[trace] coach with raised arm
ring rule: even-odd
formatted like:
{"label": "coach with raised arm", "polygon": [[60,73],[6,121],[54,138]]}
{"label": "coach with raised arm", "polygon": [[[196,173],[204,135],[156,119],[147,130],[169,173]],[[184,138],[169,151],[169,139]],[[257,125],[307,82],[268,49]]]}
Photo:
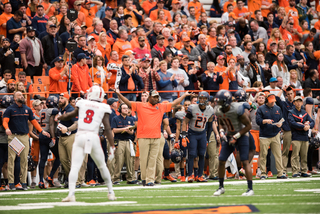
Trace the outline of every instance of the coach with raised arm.
{"label": "coach with raised arm", "polygon": [[170,103],[160,103],[161,99],[158,92],[154,90],[150,91],[147,103],[137,102],[131,102],[121,94],[116,89],[115,92],[118,96],[132,111],[136,111],[138,116],[137,137],[139,143],[140,155],[140,162],[141,176],[142,182],[144,186],[154,186],[154,180],[156,168],[156,161],[159,150],[161,133],[161,124],[164,112],[170,112],[173,107],[179,104],[183,101],[185,97],[192,95],[192,93],[187,92],[177,99]]}

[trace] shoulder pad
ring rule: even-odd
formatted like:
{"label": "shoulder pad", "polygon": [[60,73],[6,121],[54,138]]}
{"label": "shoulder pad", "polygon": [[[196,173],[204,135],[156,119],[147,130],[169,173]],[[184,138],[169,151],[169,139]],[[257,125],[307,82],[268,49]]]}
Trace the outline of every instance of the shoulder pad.
{"label": "shoulder pad", "polygon": [[179,111],[175,113],[175,118],[180,119],[178,120],[183,120],[185,118],[186,114],[187,113],[183,111]]}
{"label": "shoulder pad", "polygon": [[244,109],[250,110],[251,108],[249,104],[250,103],[244,102],[243,101],[243,105]]}
{"label": "shoulder pad", "polygon": [[57,115],[59,112],[60,111],[56,108],[53,108],[52,111],[51,115],[52,114],[53,115]]}
{"label": "shoulder pad", "polygon": [[313,105],[314,103],[314,102],[313,98],[309,97],[307,97],[306,100],[306,104],[310,104]]}
{"label": "shoulder pad", "polygon": [[244,114],[245,110],[244,105],[239,103],[240,104],[235,106],[237,109],[237,115],[240,116]]}
{"label": "shoulder pad", "polygon": [[105,112],[106,113],[111,114],[112,112],[111,108],[108,104],[102,103],[103,108],[104,106]]}
{"label": "shoulder pad", "polygon": [[80,100],[76,102],[76,106],[78,107],[82,106],[80,105],[86,100]]}

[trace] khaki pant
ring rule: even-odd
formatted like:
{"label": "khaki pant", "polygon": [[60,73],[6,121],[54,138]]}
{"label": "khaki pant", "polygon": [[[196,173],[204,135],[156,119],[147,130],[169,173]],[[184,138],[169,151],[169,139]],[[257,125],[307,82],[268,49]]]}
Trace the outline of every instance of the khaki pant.
{"label": "khaki pant", "polygon": [[160,138],[141,138],[137,140],[139,141],[140,158],[140,162],[141,178],[142,180],[146,180],[146,184],[150,183],[154,183],[154,178],[156,169],[156,162],[159,151],[160,143]]}
{"label": "khaki pant", "polygon": [[135,158],[131,156],[130,147],[130,141],[128,140],[119,140],[118,147],[115,152],[115,157],[116,161],[115,162],[114,181],[116,181],[120,182],[121,169],[122,169],[124,162],[126,163],[127,175],[127,181],[129,182],[133,181],[133,175],[134,173],[132,164],[133,162],[133,160],[131,159]]}
{"label": "khaki pant", "polygon": [[266,158],[268,151],[269,145],[275,158],[277,172],[277,176],[279,177],[282,176],[283,172],[282,167],[281,150],[280,139],[280,134],[279,132],[276,136],[269,138],[260,138],[260,162],[261,174],[262,176],[266,176]]}
{"label": "khaki pant", "polygon": [[211,134],[207,148],[207,152],[209,156],[209,177],[212,178],[217,177],[218,175],[218,167],[219,159],[218,161],[219,151],[219,147],[217,147],[217,145],[214,133],[212,131],[212,134]]}
{"label": "khaki pant", "polygon": [[83,184],[85,181],[85,175],[87,167],[88,155],[89,154],[86,154],[83,161],[82,165],[79,171],[78,178],[76,185],[81,184]]}
{"label": "khaki pant", "polygon": [[282,156],[283,172],[286,173],[287,169],[288,161],[288,157],[291,144],[292,140],[292,136],[291,131],[284,131],[283,136],[283,145]]}
{"label": "khaki pant", "polygon": [[70,136],[60,137],[58,146],[59,152],[60,161],[67,176],[69,176],[70,169],[71,165],[71,161],[72,147],[74,142],[75,136],[75,134],[71,134]]}
{"label": "khaki pant", "polygon": [[[20,154],[20,171],[21,177],[20,182],[23,183],[27,183],[27,175],[28,163],[29,143],[29,137],[27,134],[23,135],[19,135],[13,134],[9,136],[8,137],[8,143],[9,143],[16,137],[25,147]],[[9,184],[14,183],[14,164],[16,157],[16,153],[10,148],[8,148],[8,174],[8,182]]]}
{"label": "khaki pant", "polygon": [[[115,164],[116,164],[115,162],[115,158],[114,158],[110,161],[108,158],[107,162],[107,166],[109,170],[111,178],[111,180],[115,181],[114,180],[114,176]],[[107,140],[107,150],[109,155],[110,149],[110,142],[109,144]]]}
{"label": "khaki pant", "polygon": [[308,148],[309,144],[308,141],[292,141],[292,154],[291,159],[292,171],[292,175],[296,174],[300,171],[299,158],[299,154],[300,152],[301,160],[301,173],[307,173],[308,168],[307,167],[307,158]]}
{"label": "khaki pant", "polygon": [[163,161],[164,160],[163,156],[163,152],[165,141],[165,139],[162,133],[161,132],[160,144],[159,151],[157,156],[156,167],[156,177],[155,181],[159,183],[161,183],[163,168],[164,168]]}

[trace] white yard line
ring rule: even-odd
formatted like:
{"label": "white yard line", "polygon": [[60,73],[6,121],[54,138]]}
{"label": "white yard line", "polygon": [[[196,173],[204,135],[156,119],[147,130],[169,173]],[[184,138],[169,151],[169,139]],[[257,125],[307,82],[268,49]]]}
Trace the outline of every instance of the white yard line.
{"label": "white yard line", "polygon": [[[157,189],[170,188],[189,187],[191,188],[203,186],[218,186],[220,182],[210,182],[206,183],[183,183],[167,185],[158,185],[151,187],[144,187],[140,185],[132,186],[126,186],[122,187],[117,185],[113,188],[115,191],[120,190],[133,190],[138,189],[153,190]],[[67,193],[69,189],[55,189],[53,190],[47,190],[25,191],[12,191],[0,192],[0,196],[17,195],[25,195],[55,193]],[[284,179],[278,179],[254,180],[253,183],[256,184],[268,184],[266,183],[280,184],[284,182],[300,182],[319,181],[320,177],[317,177],[313,178],[306,178]],[[76,192],[90,192],[103,191],[107,191],[107,187],[101,187],[97,188],[82,188],[76,189]],[[225,182],[225,186],[232,185],[240,185],[247,184],[247,183],[246,179],[242,181],[233,181]]]}

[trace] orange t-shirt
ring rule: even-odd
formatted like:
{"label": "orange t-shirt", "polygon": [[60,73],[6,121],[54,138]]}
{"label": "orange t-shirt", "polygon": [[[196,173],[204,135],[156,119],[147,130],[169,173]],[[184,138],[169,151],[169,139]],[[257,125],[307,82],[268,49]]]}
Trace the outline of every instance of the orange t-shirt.
{"label": "orange t-shirt", "polygon": [[157,2],[155,1],[151,2],[148,0],[147,0],[143,2],[142,7],[147,15],[149,15],[150,10],[154,7],[156,6]]}
{"label": "orange t-shirt", "polygon": [[[158,18],[158,9],[154,9],[156,10],[151,11],[149,18],[153,21],[157,20]],[[172,18],[170,12],[167,10],[163,9],[164,13],[165,13],[165,17],[167,17],[167,21],[170,22],[172,22]]]}
{"label": "orange t-shirt", "polygon": [[104,78],[102,87],[101,85],[101,72],[95,67],[93,68],[94,78],[94,83],[98,83],[103,89],[106,93],[107,90],[108,92],[109,90],[107,82],[107,75],[106,68],[104,68]]}
{"label": "orange t-shirt", "polygon": [[55,67],[54,67],[49,70],[49,75],[50,83],[49,90],[50,92],[54,92],[61,93],[67,91],[68,79],[67,75],[65,75],[61,77],[60,73],[61,73],[64,68],[62,68],[59,70]]}
{"label": "orange t-shirt", "polygon": [[196,3],[192,1],[188,3],[188,11],[189,9],[189,8],[193,6],[195,9],[195,18],[198,22],[200,16],[202,12],[206,12],[202,6],[200,2],[196,2]]}
{"label": "orange t-shirt", "polygon": [[[55,11],[55,7],[53,5],[48,12],[48,14],[45,14],[49,17],[53,16]],[[47,3],[43,1],[41,4],[44,8],[44,11],[46,11],[49,7],[51,3]]]}
{"label": "orange t-shirt", "polygon": [[[61,14],[56,15],[57,21],[60,23],[63,16],[63,14],[59,13]],[[80,26],[81,26],[81,25],[80,24]]]}
{"label": "orange t-shirt", "polygon": [[80,11],[78,11],[78,18],[76,20],[77,24],[80,26],[84,23],[86,23],[86,18],[84,13]]}
{"label": "orange t-shirt", "polygon": [[[298,41],[300,41],[300,37],[296,34],[294,34],[293,37],[293,42]],[[297,29],[298,32],[301,33],[302,33],[302,27],[301,29],[300,25],[296,25],[296,27],[294,24],[294,28]]]}
{"label": "orange t-shirt", "polygon": [[[233,11],[235,14],[235,16],[240,17],[241,17],[246,13],[248,12],[248,9],[243,7],[240,11],[238,7],[236,7]],[[247,18],[249,17],[244,17]]]}
{"label": "orange t-shirt", "polygon": [[11,14],[2,13],[0,16],[0,35],[5,35],[3,36],[7,37],[6,27],[3,27],[2,24],[6,24],[8,20],[12,18],[13,16],[13,14],[9,13]]}
{"label": "orange t-shirt", "polygon": [[139,102],[131,102],[132,111],[136,111],[138,116],[137,134],[137,138],[160,138],[161,136],[161,125],[163,118],[163,114],[166,112],[170,112],[172,108],[172,104],[170,103],[159,103],[155,105],[151,105],[149,102],[145,103]]}
{"label": "orange t-shirt", "polygon": [[284,7],[285,8],[289,6],[289,0],[279,0],[278,2],[280,7]]}
{"label": "orange t-shirt", "polygon": [[[270,6],[272,4],[272,0],[262,0],[262,2],[261,6]],[[261,7],[261,12],[263,17],[267,17],[267,16],[270,11],[269,9],[262,9]]]}
{"label": "orange t-shirt", "polygon": [[223,7],[223,11],[226,12],[227,12],[227,6],[230,4],[232,4],[234,8],[235,8],[237,4],[236,1],[233,1],[232,3],[229,1],[228,1],[224,3]]}
{"label": "orange t-shirt", "polygon": [[210,43],[210,47],[212,48],[216,47],[217,43],[216,37],[207,36],[206,40],[207,44]]}
{"label": "orange t-shirt", "polygon": [[[128,14],[132,16],[132,23],[134,27],[137,27],[139,24],[138,20],[134,12],[132,11],[129,12],[127,9],[124,9],[124,15],[127,15]],[[135,8],[134,10],[135,12],[139,14],[139,13]]]}
{"label": "orange t-shirt", "polygon": [[320,30],[320,20],[318,21],[314,24],[314,28],[318,30]]}
{"label": "orange t-shirt", "polygon": [[132,46],[131,46],[130,42],[122,40],[123,39],[117,38],[116,42],[114,43],[113,48],[114,51],[118,52],[119,58],[120,60],[124,54],[127,50],[132,50]]}
{"label": "orange t-shirt", "polygon": [[83,12],[86,18],[86,25],[88,28],[92,26],[92,22],[94,17],[95,17],[96,12],[97,14],[98,9],[97,5],[94,6],[89,9],[91,10],[88,10],[82,7],[80,11]]}
{"label": "orange t-shirt", "polygon": [[280,33],[282,34],[283,41],[284,39],[285,41],[287,40],[290,41],[286,44],[289,45],[287,44],[293,45],[293,38],[292,34],[281,26],[280,25],[279,31],[280,29]]}
{"label": "orange t-shirt", "polygon": [[130,77],[128,80],[127,87],[128,91],[133,91],[135,89],[135,85],[132,77],[129,73],[129,68],[123,67],[126,72]]}
{"label": "orange t-shirt", "polygon": [[31,93],[32,91],[33,93],[33,86],[30,82],[29,88],[27,88],[28,84],[27,80],[24,85],[27,92]]}
{"label": "orange t-shirt", "polygon": [[224,73],[224,71],[228,68],[224,66],[223,67],[219,67],[218,64],[214,69],[214,71],[215,73],[220,72],[218,73],[222,76],[223,80],[223,84],[222,82],[219,86],[219,90],[223,89],[228,90],[229,88],[229,84],[228,73]]}
{"label": "orange t-shirt", "polygon": [[262,5],[262,0],[249,0],[247,1],[248,7],[248,11],[252,11],[253,13],[257,10],[260,10]]}
{"label": "orange t-shirt", "polygon": [[299,24],[298,18],[299,20],[299,16],[298,11],[295,7],[291,7],[289,6],[285,8],[286,13],[288,14],[290,10],[292,11],[290,15],[294,18],[294,19],[296,23],[296,19],[297,20]]}

